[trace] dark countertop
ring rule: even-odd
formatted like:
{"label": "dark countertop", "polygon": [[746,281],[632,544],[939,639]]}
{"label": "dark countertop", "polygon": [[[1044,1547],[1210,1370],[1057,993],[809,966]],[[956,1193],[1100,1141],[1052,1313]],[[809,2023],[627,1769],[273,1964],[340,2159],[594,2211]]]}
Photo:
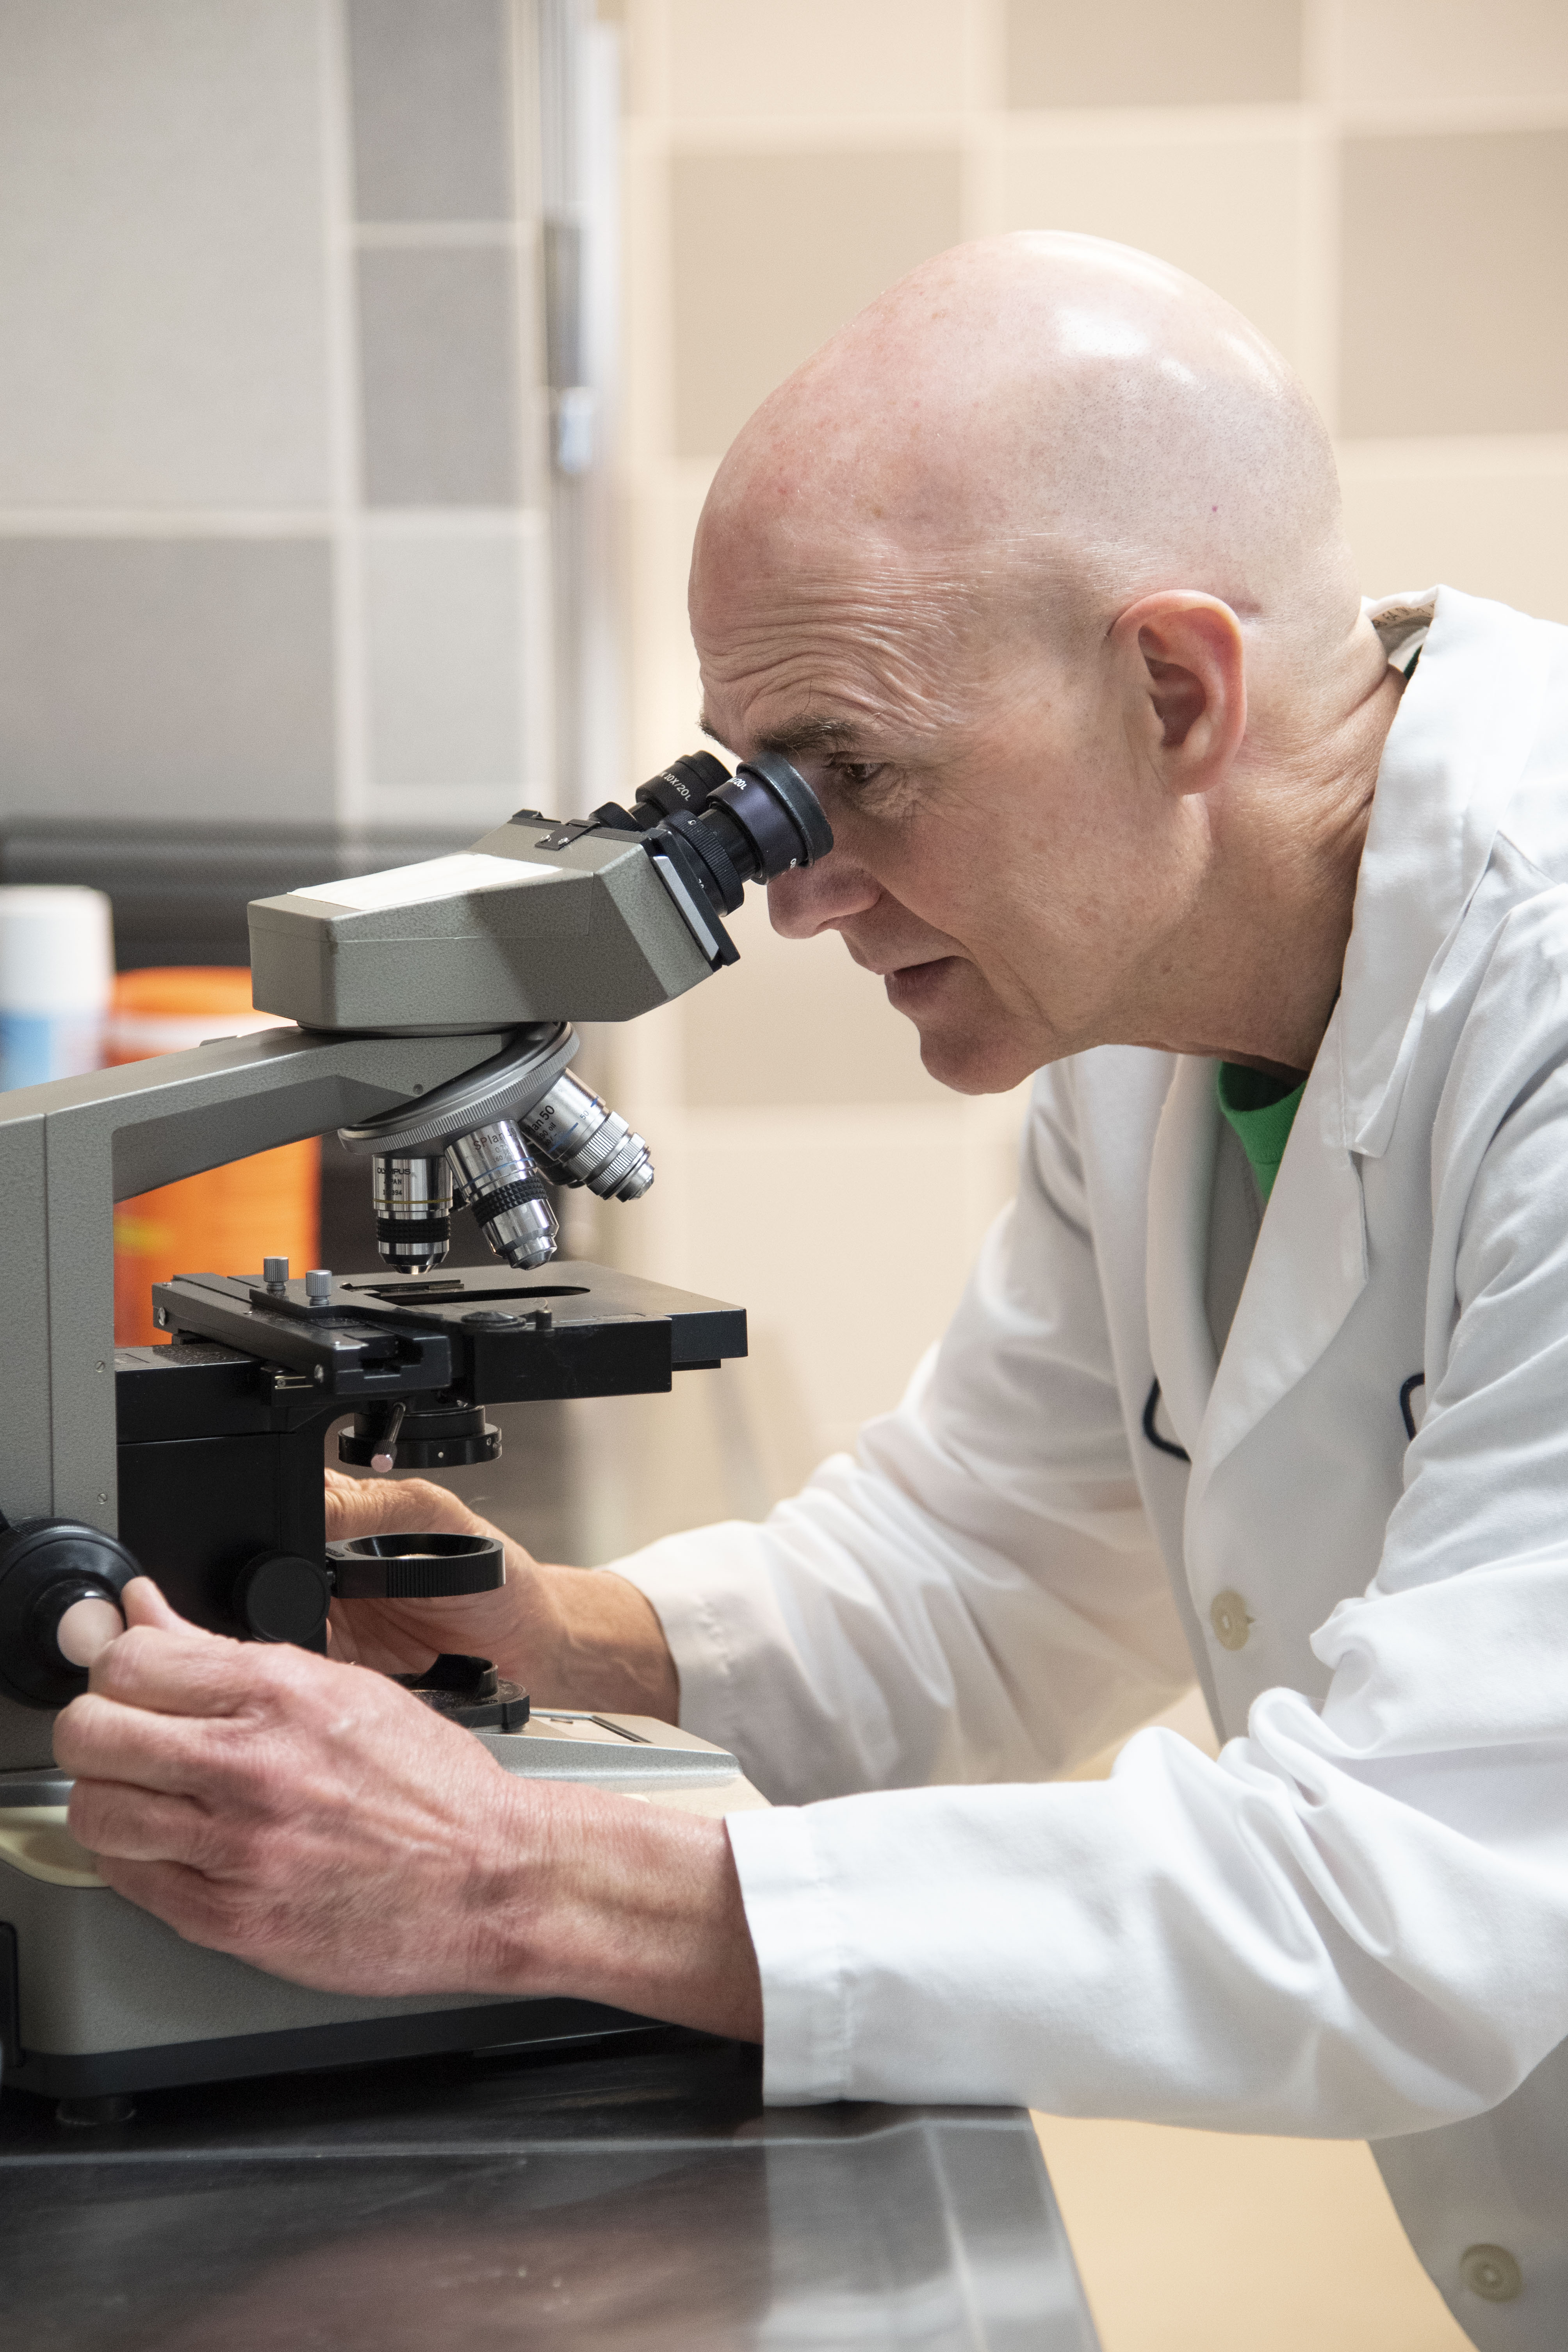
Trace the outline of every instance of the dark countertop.
{"label": "dark countertop", "polygon": [[132,2122],[70,2128],[45,2103],[14,2092],[0,2098],[0,2339],[10,2352],[818,2352],[842,2344],[872,2352],[1094,2352],[1095,2339],[1029,2118],[1016,2110],[845,2106],[763,2109],[756,2051],[665,2029],[486,2061],[447,2058],[142,2095]]}

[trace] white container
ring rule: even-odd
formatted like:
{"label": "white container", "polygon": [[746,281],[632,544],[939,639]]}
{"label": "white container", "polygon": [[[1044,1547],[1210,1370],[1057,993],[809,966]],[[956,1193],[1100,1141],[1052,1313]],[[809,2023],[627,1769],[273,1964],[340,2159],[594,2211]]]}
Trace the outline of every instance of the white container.
{"label": "white container", "polygon": [[100,1067],[114,971],[111,907],[108,895],[85,887],[0,886],[0,1088],[9,1089],[83,1074]]}

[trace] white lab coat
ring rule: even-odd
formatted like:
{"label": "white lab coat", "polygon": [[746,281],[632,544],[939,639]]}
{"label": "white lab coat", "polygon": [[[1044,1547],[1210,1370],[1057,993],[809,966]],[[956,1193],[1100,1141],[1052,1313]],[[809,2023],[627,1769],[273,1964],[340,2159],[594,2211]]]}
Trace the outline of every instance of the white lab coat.
{"label": "white lab coat", "polygon": [[[1568,2320],[1568,632],[1446,589],[1389,605],[1434,608],[1431,632],[1385,745],[1342,990],[1263,1220],[1205,1062],[1106,1048],[1046,1070],[1036,1084],[1017,1201],[991,1233],[955,1320],[900,1403],[767,1520],[671,1538],[618,1564],[658,1610],[681,1674],[683,1722],[732,1749],[779,1808],[730,1822],[763,1984],[769,2098],[993,2101],[1256,2132],[1368,2137],[1424,2263],[1478,2344],[1561,2352]],[[1165,1705],[1195,1664],[1226,1745],[1217,1762],[1162,1729],[1133,1738],[1109,1781],[1039,1785]],[[1477,2264],[1476,2247],[1507,2249],[1524,2284],[1506,2302],[1476,2292]]]}

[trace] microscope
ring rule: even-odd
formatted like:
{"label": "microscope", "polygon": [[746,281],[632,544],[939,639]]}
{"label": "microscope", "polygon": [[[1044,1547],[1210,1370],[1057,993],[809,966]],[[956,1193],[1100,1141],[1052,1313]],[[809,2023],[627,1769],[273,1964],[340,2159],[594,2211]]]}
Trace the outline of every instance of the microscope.
{"label": "microscope", "polygon": [[[623,2031],[638,2021],[588,2001],[444,1996],[369,1999],[315,1993],[191,1944],[106,1887],[63,1826],[69,1785],[52,1762],[52,1717],[79,1692],[128,1580],[145,1569],[186,1619],[226,1635],[324,1649],[331,1600],[477,1591],[504,1580],[499,1545],[478,1538],[417,1534],[326,1544],[321,1454],[334,1421],[342,1460],[372,1470],[449,1469],[495,1459],[501,1442],[486,1407],[518,1401],[668,1391],[675,1375],[745,1353],[744,1311],[592,1264],[556,1263],[552,1195],[566,1185],[630,1202],[654,1181],[647,1145],[573,1072],[574,1021],[621,1022],[671,1001],[737,957],[723,924],[746,886],[824,856],[833,836],[810,787],[784,759],[763,754],[735,771],[699,752],[585,819],[560,823],[525,808],[462,853],[254,902],[249,914],[255,1004],[299,1024],[0,1096],[0,1179],[10,1223],[0,1282],[7,1344],[0,1444],[0,2039],[5,2083],[56,2098],[72,2119],[110,2115],[140,2089],[400,2055],[485,2049]],[[367,1164],[381,1272],[347,1279],[269,1258],[258,1273],[190,1272],[154,1287],[154,1319],[168,1343],[115,1351],[112,1335],[112,1203],[219,1164],[333,1129]],[[731,1757],[653,1720],[536,1708],[485,1659],[444,1656],[408,1684],[518,1773],[577,1780],[719,1811],[755,1799]],[[454,1207],[470,1211],[492,1255],[485,1266],[447,1265]]]}

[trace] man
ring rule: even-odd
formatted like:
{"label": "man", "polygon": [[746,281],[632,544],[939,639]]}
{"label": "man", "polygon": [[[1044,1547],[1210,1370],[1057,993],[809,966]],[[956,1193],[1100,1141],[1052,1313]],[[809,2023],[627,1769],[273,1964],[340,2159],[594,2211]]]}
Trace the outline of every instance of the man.
{"label": "man", "polygon": [[[690,600],[711,732],[736,754],[782,749],[812,776],[836,829],[831,857],[771,885],[774,923],[795,936],[833,927],[919,1027],[926,1066],[962,1091],[1005,1087],[1039,1067],[1016,1205],[992,1234],[953,1326],[902,1403],[763,1526],[705,1529],[598,1572],[538,1568],[515,1548],[502,1594],[339,1612],[340,1654],[398,1667],[459,1646],[574,1701],[673,1716],[732,1747],[779,1808],[713,1825],[584,1791],[520,1783],[372,1674],[184,1631],[149,1589],[58,1733],[77,1829],[117,1886],[191,1936],[309,1983],[365,1990],[570,1991],[763,2040],[772,2097],[996,2100],[1250,2130],[1370,2137],[1424,2261],[1478,2342],[1544,2348],[1568,2323],[1568,1484],[1561,1415],[1568,1360],[1568,635],[1450,592],[1362,608],[1322,426],[1280,360],[1223,302],[1148,257],[1084,238],[1028,236],[962,249],[918,270],[831,342],[753,418],[721,469],[698,532]],[[1196,1670],[1226,1746],[1217,1763],[1162,1731],[1133,1739],[1109,1783],[1039,1785],[1161,1707]],[[337,1487],[342,1531],[465,1518],[433,1489]]]}

